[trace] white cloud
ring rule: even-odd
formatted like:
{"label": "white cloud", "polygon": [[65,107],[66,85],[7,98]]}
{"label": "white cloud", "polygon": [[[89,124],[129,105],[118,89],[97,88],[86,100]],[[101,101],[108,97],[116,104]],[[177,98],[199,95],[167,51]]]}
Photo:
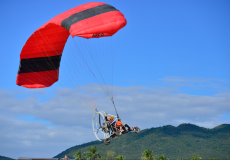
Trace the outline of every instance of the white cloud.
{"label": "white cloud", "polygon": [[221,82],[229,82],[225,79],[210,78],[194,77],[185,78],[187,77],[170,76],[167,76],[165,77],[159,80],[161,80],[167,82],[190,82],[194,83],[207,82],[214,82],[212,81]]}
{"label": "white cloud", "polygon": [[[96,139],[93,134],[91,125],[92,117],[94,113],[94,109],[87,109],[74,103],[63,97],[53,97],[43,103],[35,96],[42,93],[34,93],[29,97],[21,99],[15,97],[15,92],[4,90],[0,90],[0,126],[1,130],[0,135],[0,149],[2,155],[14,158],[23,157],[52,157],[72,146],[88,142]],[[114,99],[119,115],[124,123],[127,123],[132,126],[137,126],[142,129],[161,126],[170,124],[176,126],[182,123],[190,123],[204,127],[211,128],[224,123],[230,123],[230,119],[220,119],[223,115],[230,112],[230,93],[223,93],[212,96],[197,96],[185,94],[172,94],[173,88],[154,88],[142,86],[132,86],[130,87],[114,87]],[[96,96],[95,102],[99,111],[105,111],[109,113],[115,114],[114,108],[108,97]],[[34,117],[34,121],[24,120],[17,118],[25,115],[30,115]],[[39,123],[39,120],[44,120],[50,123]],[[83,105],[88,105],[88,102],[84,102]]]}
{"label": "white cloud", "polygon": [[212,90],[216,92],[229,92],[230,90],[230,83],[228,80],[224,79],[211,78],[195,77],[187,77],[171,76],[167,76],[163,78],[158,80],[161,82],[165,85],[176,87],[190,87],[196,89],[200,89],[204,90],[204,89],[209,91]]}
{"label": "white cloud", "polygon": [[1,129],[0,138],[1,143],[0,144],[1,155],[2,155],[14,158],[23,157],[38,157],[45,158],[43,157],[49,158],[54,156],[67,149],[68,148],[73,146],[77,144],[81,144],[90,141],[95,140],[91,127],[77,126],[65,126],[51,127],[45,124],[38,123],[34,122],[29,122],[11,119],[9,119],[7,115],[1,115],[1,120],[0,118],[1,123],[0,125]]}

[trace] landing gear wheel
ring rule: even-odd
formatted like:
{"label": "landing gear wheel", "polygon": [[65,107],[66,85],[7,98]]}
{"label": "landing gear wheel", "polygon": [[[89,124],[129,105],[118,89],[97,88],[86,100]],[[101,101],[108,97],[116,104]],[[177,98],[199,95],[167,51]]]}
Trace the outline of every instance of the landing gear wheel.
{"label": "landing gear wheel", "polygon": [[138,134],[140,133],[140,129],[137,127],[135,127],[134,131],[137,135]]}
{"label": "landing gear wheel", "polygon": [[105,139],[104,142],[105,145],[109,145],[110,144],[110,140],[109,139]]}

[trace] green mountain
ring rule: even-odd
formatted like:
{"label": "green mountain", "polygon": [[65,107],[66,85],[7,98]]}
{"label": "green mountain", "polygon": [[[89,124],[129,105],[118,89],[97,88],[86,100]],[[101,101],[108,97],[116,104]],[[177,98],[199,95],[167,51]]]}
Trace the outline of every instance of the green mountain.
{"label": "green mountain", "polygon": [[0,155],[0,160],[14,160],[14,159],[7,157],[5,157]]}
{"label": "green mountain", "polygon": [[110,145],[104,145],[104,142],[95,141],[75,146],[68,149],[55,156],[54,158],[62,158],[66,155],[71,158],[73,158],[73,155],[78,151],[85,152],[89,147],[93,146],[97,146],[97,150],[103,150],[103,157],[107,151],[115,151],[119,155],[123,155],[127,159],[139,159],[142,155],[145,150],[149,150],[153,151],[153,155],[164,155],[170,159],[177,159],[181,158],[188,159],[193,156],[198,155],[205,159],[217,158],[220,159],[230,159],[230,124],[223,124],[212,129],[208,129],[191,124],[182,124],[176,127],[169,125],[161,127],[146,129],[141,131],[140,134],[130,133],[123,135],[119,138],[111,140]]}

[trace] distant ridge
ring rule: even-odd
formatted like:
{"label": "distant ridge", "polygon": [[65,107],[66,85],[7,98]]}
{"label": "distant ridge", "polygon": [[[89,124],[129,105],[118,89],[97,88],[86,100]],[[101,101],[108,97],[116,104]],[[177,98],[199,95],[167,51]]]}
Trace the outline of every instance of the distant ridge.
{"label": "distant ridge", "polygon": [[15,159],[11,158],[3,156],[0,155],[0,160],[13,160]]}
{"label": "distant ridge", "polygon": [[213,128],[214,129],[209,129],[192,124],[182,124],[177,127],[170,125],[142,130],[138,135],[134,133],[128,133],[117,139],[112,139],[109,146],[104,145],[104,142],[94,141],[75,146],[68,149],[55,156],[54,158],[61,158],[65,155],[73,159],[73,155],[78,151],[84,152],[91,146],[97,146],[98,150],[103,150],[103,157],[107,151],[114,151],[120,155],[124,155],[128,159],[138,159],[141,157],[144,150],[152,150],[154,155],[160,155],[164,154],[167,158],[172,159],[177,159],[181,158],[188,159],[196,155],[200,155],[204,159],[218,158],[219,159],[230,159],[230,124],[223,124]]}

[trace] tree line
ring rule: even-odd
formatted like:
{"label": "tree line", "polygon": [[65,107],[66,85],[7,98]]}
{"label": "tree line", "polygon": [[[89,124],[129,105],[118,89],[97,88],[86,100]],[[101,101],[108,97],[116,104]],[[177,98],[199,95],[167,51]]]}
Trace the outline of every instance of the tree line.
{"label": "tree line", "polygon": [[[122,155],[116,155],[118,154],[114,151],[107,151],[105,156],[103,156],[100,154],[104,151],[100,150],[98,150],[96,146],[92,146],[85,152],[78,151],[74,156],[74,159],[77,160],[125,160],[125,157]],[[142,154],[142,156],[136,159],[145,160],[169,160],[169,158],[167,158],[163,155],[157,156],[159,155],[153,155],[153,151],[149,150],[145,150]],[[189,160],[202,160],[202,158],[198,155],[192,156],[194,157],[189,158]],[[210,160],[221,160],[219,159],[213,158]],[[180,159],[176,159],[179,160],[183,160],[182,156]]]}

